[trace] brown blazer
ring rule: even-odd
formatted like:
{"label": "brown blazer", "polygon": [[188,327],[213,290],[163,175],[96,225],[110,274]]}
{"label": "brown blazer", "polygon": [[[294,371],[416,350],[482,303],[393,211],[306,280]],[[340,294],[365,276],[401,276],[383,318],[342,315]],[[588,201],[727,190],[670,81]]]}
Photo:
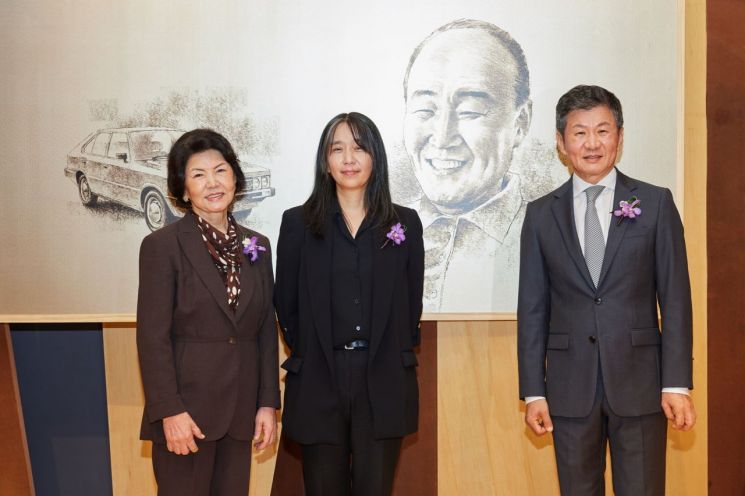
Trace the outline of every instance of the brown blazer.
{"label": "brown blazer", "polygon": [[161,419],[187,411],[209,440],[219,439],[229,433],[234,439],[249,440],[253,437],[255,412],[259,406],[279,408],[277,328],[272,300],[273,284],[272,261],[268,238],[239,226],[238,237],[257,236],[261,245],[268,248],[253,265],[245,257],[240,274],[241,290],[239,304],[235,313],[228,308],[225,285],[207,250],[193,215],[186,215],[183,219],[150,234],[143,240],[140,251],[140,272],[137,314],[137,344],[146,403],[141,428],[140,438],[165,443]]}

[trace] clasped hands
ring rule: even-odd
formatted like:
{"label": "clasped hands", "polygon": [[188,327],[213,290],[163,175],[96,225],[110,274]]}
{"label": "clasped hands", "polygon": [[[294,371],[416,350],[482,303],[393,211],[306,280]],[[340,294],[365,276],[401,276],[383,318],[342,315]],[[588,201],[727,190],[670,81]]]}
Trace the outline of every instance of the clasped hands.
{"label": "clasped hands", "polygon": [[[191,453],[196,453],[198,449],[195,438],[204,440],[205,436],[187,411],[176,415],[163,418],[163,428],[166,439],[168,450],[178,455],[187,455]],[[262,450],[275,442],[277,429],[275,409],[270,407],[260,407],[257,411],[255,419],[255,427],[253,441],[256,449]]]}
{"label": "clasped hands", "polygon": [[[696,419],[696,413],[691,396],[677,393],[663,392],[661,398],[661,405],[666,417],[671,421],[673,428],[677,430],[688,431],[695,425]],[[532,431],[539,436],[553,431],[553,424],[549,412],[547,401],[544,399],[539,399],[526,404],[525,422]]]}

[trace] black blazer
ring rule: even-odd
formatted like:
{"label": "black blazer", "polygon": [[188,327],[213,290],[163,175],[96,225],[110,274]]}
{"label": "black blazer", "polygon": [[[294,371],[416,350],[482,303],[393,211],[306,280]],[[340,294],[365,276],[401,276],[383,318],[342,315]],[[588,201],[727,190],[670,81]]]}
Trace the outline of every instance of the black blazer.
{"label": "black blazer", "polygon": [[[661,388],[666,387],[692,387],[692,319],[690,291],[683,227],[669,190],[632,179],[618,172],[613,207],[635,195],[641,202],[642,215],[634,220],[624,219],[619,225],[615,216],[611,221],[598,288],[594,287],[581,250],[574,221],[571,179],[555,191],[529,204],[522,229],[518,315],[518,349],[520,396],[546,396],[552,416],[581,417],[589,414],[595,397],[599,365],[607,399],[614,412],[621,416],[638,416],[661,411]],[[658,302],[662,318],[662,333],[658,321]]]}
{"label": "black blazer", "polygon": [[273,284],[272,265],[268,239],[238,225],[238,237],[258,236],[260,245],[268,248],[252,266],[244,255],[240,276],[241,290],[239,304],[235,313],[228,307],[225,285],[205,245],[195,219],[188,213],[184,218],[149,235],[143,240],[140,251],[140,274],[137,313],[137,344],[146,403],[141,428],[141,438],[165,443],[161,418],[187,411],[209,440],[219,439],[228,433],[237,440],[250,440],[253,436],[256,409],[261,406],[279,407],[278,366],[278,347],[272,298]]}
{"label": "black blazer", "polygon": [[[340,442],[336,428],[339,409],[333,358],[330,297],[331,243],[332,213],[327,220],[324,238],[313,235],[304,222],[302,207],[294,207],[283,214],[277,250],[277,269],[274,299],[283,336],[292,353],[282,366],[287,372],[282,431],[292,439],[303,444]],[[373,429],[375,438],[401,437],[417,430],[418,416],[418,389],[415,367],[417,363],[413,348],[420,343],[419,322],[422,310],[424,256],[421,221],[414,210],[395,205],[400,221],[406,228],[406,239],[400,246],[389,243],[384,247],[374,249],[370,348],[368,368],[368,385],[373,414]]]}

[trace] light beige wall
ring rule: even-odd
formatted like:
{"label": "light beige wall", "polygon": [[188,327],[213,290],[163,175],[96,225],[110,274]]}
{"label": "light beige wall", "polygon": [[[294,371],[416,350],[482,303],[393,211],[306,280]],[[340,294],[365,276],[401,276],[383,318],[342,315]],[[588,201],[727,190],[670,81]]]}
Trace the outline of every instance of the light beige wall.
{"label": "light beige wall", "polygon": [[[438,324],[438,479],[440,495],[540,495],[559,494],[550,438],[537,438],[528,433],[522,421],[522,404],[517,400],[516,325],[514,320],[491,321],[480,315],[469,321],[465,316],[449,316]],[[694,396],[699,414],[698,424],[692,433],[671,432],[668,447],[668,494],[698,496],[707,492],[707,463],[706,246],[702,240],[706,240],[706,126],[705,113],[706,21],[704,0],[686,0],[685,4],[684,129],[684,213],[693,291],[695,336]],[[114,496],[155,494],[149,446],[137,439],[143,402],[136,353],[134,324],[115,323],[132,321],[132,316],[23,316],[4,319],[13,322],[82,321],[111,322],[104,326],[104,344]],[[268,495],[274,467],[274,455],[256,455],[254,460],[251,495]]]}

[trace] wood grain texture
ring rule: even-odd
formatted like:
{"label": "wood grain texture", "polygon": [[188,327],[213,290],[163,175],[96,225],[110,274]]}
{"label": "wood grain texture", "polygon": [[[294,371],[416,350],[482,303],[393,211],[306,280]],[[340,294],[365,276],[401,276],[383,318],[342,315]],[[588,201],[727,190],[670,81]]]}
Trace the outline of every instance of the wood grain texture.
{"label": "wood grain texture", "polygon": [[112,486],[114,496],[141,495],[156,495],[156,486],[152,468],[151,443],[139,440],[140,423],[144,404],[144,395],[141,384],[136,344],[136,330],[134,324],[124,323],[103,325],[103,339],[108,411],[110,454],[111,458]]}
{"label": "wood grain texture", "polygon": [[[535,437],[523,423],[524,407],[518,399],[516,344],[516,322],[447,322],[438,324],[438,475],[439,495],[455,496],[465,494],[476,496],[506,495],[539,496],[559,493],[552,440],[549,436]],[[668,444],[667,490],[670,495],[706,495],[705,433],[705,432],[671,433]],[[606,494],[612,495],[610,463],[608,462]],[[705,380],[697,396],[705,398]],[[705,369],[696,374],[706,374]]]}
{"label": "wood grain texture", "polygon": [[703,204],[707,205],[708,282],[709,370],[709,426],[710,494],[745,494],[745,424],[731,419],[745,408],[742,381],[745,352],[745,286],[743,282],[745,275],[745,209],[742,204],[745,193],[745,174],[742,163],[745,152],[745,88],[743,81],[745,70],[743,21],[745,17],[745,3],[721,0],[707,0],[706,5],[708,22],[707,74],[708,156],[708,195]]}
{"label": "wood grain texture", "polygon": [[438,483],[440,495],[541,495],[558,494],[558,485],[552,445],[549,437],[537,437],[529,433],[523,421],[524,409],[518,395],[516,344],[516,322],[447,322],[438,324]]}
{"label": "wood grain texture", "polygon": [[0,477],[0,495],[31,496],[35,495],[24,424],[21,401],[18,386],[11,337],[8,324],[0,324],[0,406],[0,440],[0,465],[2,473]]}
{"label": "wood grain texture", "polygon": [[[157,489],[152,469],[151,443],[138,440],[144,400],[139,370],[136,345],[136,329],[134,324],[124,323],[104,324],[103,335],[107,393],[113,496],[142,496],[155,495]],[[249,496],[262,496],[270,493],[276,455],[276,445],[259,454],[254,452]]]}
{"label": "wood grain texture", "polygon": [[684,433],[669,429],[666,486],[667,494],[685,496],[696,496],[708,493],[708,361],[707,354],[708,340],[707,317],[707,243],[701,241],[707,239],[706,199],[707,191],[707,144],[706,97],[707,93],[706,76],[707,59],[706,18],[706,0],[686,0],[682,9],[684,17],[683,59],[684,93],[684,172],[683,176],[684,202],[682,214],[684,221],[692,292],[694,341],[694,390],[692,394],[698,415],[697,423],[693,431]]}

